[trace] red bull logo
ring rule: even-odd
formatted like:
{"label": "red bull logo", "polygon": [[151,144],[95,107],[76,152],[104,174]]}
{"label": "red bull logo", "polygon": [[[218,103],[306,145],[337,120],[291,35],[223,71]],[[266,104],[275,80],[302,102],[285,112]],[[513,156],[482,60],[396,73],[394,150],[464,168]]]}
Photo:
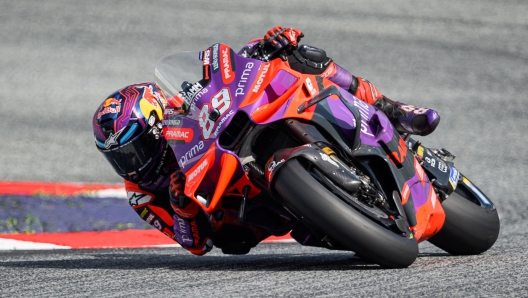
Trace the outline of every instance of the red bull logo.
{"label": "red bull logo", "polygon": [[98,114],[97,115],[97,119],[100,119],[103,115],[111,113],[119,113],[121,110],[121,101],[114,98],[109,98],[104,101],[104,102]]}
{"label": "red bull logo", "polygon": [[159,107],[158,106],[158,102],[157,100],[159,96],[159,93],[153,91],[153,87],[150,85],[145,87],[144,86],[143,99],[144,99],[155,108]]}

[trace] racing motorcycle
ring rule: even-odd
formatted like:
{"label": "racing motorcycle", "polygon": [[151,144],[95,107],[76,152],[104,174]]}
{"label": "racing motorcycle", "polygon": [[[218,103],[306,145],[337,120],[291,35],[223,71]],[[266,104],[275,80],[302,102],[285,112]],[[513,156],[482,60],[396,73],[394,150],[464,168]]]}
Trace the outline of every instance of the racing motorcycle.
{"label": "racing motorcycle", "polygon": [[[452,255],[479,254],[489,249],[496,241],[500,227],[497,211],[492,201],[453,165],[454,155],[445,149],[427,148],[407,135],[398,133],[384,113],[356,98],[345,90],[321,76],[302,74],[290,69],[282,58],[270,59],[268,55],[259,60],[242,57],[227,45],[218,43],[201,52],[180,52],[167,55],[158,62],[155,70],[156,80],[173,104],[166,109],[163,122],[163,133],[178,160],[178,164],[185,175],[185,195],[198,203],[206,213],[212,214],[228,199],[237,206],[239,222],[257,227],[273,235],[283,235],[289,232],[302,244],[352,251],[364,259],[388,268],[402,268],[411,265],[418,255],[418,243],[427,240]],[[280,224],[265,225],[251,221],[245,214],[255,205],[271,207],[284,219]]]}

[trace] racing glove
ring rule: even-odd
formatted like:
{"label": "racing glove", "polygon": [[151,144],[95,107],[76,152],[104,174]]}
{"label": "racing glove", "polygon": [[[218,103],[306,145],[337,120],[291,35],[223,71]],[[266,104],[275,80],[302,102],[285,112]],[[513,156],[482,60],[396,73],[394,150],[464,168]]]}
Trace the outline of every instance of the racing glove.
{"label": "racing glove", "polygon": [[277,26],[269,30],[264,37],[264,41],[270,43],[277,50],[281,49],[289,45],[290,45],[294,48],[297,48],[298,42],[304,35],[300,30],[293,28],[285,28],[281,26]]}
{"label": "racing glove", "polygon": [[184,248],[196,255],[202,255],[210,251],[213,247],[213,230],[206,214],[196,202],[185,196],[183,192],[184,188],[184,176],[181,171],[172,174],[169,187],[170,201],[171,206],[175,212],[173,216],[174,222],[173,228],[175,236],[175,240]]}

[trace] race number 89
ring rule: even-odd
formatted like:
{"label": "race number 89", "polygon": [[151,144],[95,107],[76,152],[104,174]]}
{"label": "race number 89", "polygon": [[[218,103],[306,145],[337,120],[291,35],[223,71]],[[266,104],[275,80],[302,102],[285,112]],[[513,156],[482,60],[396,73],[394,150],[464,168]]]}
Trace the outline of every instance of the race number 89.
{"label": "race number 89", "polygon": [[[213,96],[210,103],[213,109],[219,110],[219,115],[221,116],[230,108],[232,101],[228,87],[223,89]],[[215,124],[213,120],[209,119],[209,105],[205,103],[202,107],[198,118],[199,122],[199,127],[201,128],[204,139],[209,139]]]}

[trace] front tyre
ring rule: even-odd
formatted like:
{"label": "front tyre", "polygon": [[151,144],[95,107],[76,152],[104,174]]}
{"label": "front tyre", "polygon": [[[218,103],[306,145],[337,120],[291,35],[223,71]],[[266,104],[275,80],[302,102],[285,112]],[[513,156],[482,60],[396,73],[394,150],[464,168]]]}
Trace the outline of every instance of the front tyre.
{"label": "front tyre", "polygon": [[463,176],[456,189],[442,204],[446,217],[444,224],[440,232],[427,241],[453,255],[472,255],[479,254],[488,250],[494,244],[498,237],[500,229],[500,223],[497,211],[492,202],[475,186],[466,178]]}
{"label": "front tyre", "polygon": [[418,244],[409,232],[406,237],[392,231],[383,226],[376,223],[343,201],[327,189],[304,168],[297,159],[291,159],[282,166],[274,176],[272,187],[281,198],[286,207],[298,216],[302,217],[301,220],[309,223],[332,240],[338,243],[348,250],[354,251],[363,258],[387,268],[402,268],[407,267],[415,261],[418,253]]}

